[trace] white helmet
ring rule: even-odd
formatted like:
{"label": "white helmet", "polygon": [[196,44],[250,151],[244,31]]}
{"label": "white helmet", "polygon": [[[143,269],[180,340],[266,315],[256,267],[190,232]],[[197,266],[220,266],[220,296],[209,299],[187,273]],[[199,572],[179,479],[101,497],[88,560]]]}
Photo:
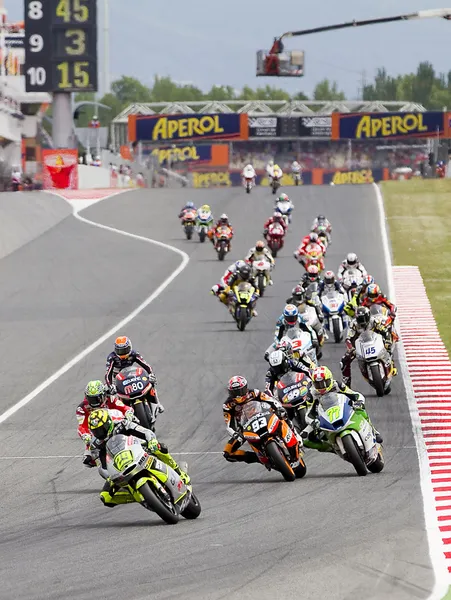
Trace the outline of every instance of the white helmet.
{"label": "white helmet", "polygon": [[354,253],[348,253],[347,258],[346,256],[346,261],[349,266],[355,266],[359,263],[357,255]]}

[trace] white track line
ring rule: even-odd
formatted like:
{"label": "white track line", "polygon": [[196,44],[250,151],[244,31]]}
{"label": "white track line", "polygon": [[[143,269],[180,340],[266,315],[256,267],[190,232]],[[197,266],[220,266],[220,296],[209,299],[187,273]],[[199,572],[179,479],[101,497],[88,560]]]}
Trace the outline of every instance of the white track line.
{"label": "white track line", "polygon": [[[12,460],[47,460],[70,459],[76,459],[83,458],[83,455],[44,455],[42,456],[0,456],[0,460],[5,460],[3,461]],[[187,455],[191,455],[195,456],[200,455],[208,455],[223,454],[223,451],[208,451],[204,452],[200,451],[195,451],[191,452],[189,451],[187,452],[170,452],[174,456],[179,455],[183,456]]]}
{"label": "white track line", "polygon": [[[86,348],[69,361],[18,402],[0,415],[0,424],[4,422],[18,411],[25,406],[103,343],[128,324],[155,300],[172,282],[186,267],[189,261],[189,256],[181,250],[175,247],[165,243],[94,222],[79,215],[76,207],[71,203],[74,211],[73,216],[77,219],[91,226],[106,230],[147,243],[158,246],[165,249],[178,254],[182,257],[182,262],[149,297],[146,298],[139,306]],[[103,199],[107,200],[111,196],[107,196]],[[113,195],[117,195],[116,191]]]}
{"label": "white track line", "polygon": [[[443,543],[441,534],[438,526],[434,501],[434,495],[431,479],[429,463],[421,428],[421,422],[414,394],[412,383],[407,365],[406,356],[402,340],[398,344],[398,355],[401,374],[405,385],[406,393],[412,424],[412,429],[415,440],[419,464],[421,491],[423,499],[423,506],[430,557],[435,577],[434,589],[427,600],[442,600],[449,590],[449,575],[443,552]],[[373,184],[377,199],[383,254],[388,280],[388,289],[390,298],[396,302],[394,295],[394,284],[391,257],[386,224],[386,218],[382,194],[378,184]]]}

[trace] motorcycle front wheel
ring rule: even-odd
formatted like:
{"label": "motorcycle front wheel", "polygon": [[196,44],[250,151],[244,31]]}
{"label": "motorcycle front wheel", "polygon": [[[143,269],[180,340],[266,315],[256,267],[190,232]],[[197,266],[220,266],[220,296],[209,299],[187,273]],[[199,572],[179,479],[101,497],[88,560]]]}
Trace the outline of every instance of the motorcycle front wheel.
{"label": "motorcycle front wheel", "polygon": [[384,384],[381,377],[379,366],[378,364],[371,364],[370,366],[372,377],[372,383],[378,397],[384,396]]}
{"label": "motorcycle front wheel", "polygon": [[349,462],[353,465],[356,471],[359,476],[367,476],[367,469],[365,464],[357,448],[356,443],[353,437],[350,434],[343,437],[342,438],[343,445]]}
{"label": "motorcycle front wheel", "polygon": [[278,446],[275,441],[270,441],[266,447],[266,453],[270,459],[275,469],[278,470],[286,481],[293,481],[296,479],[296,475],[287,460]]}
{"label": "motorcycle front wheel", "polygon": [[177,524],[179,520],[179,514],[175,506],[164,501],[157,494],[150,486],[149,483],[145,483],[139,490],[145,500],[146,507],[157,514],[164,521],[168,524]]}
{"label": "motorcycle front wheel", "polygon": [[201,506],[199,501],[193,492],[191,495],[190,501],[186,507],[181,514],[184,518],[189,519],[196,519],[200,515],[201,511]]}
{"label": "motorcycle front wheel", "polygon": [[145,400],[142,402],[137,402],[133,404],[134,413],[138,419],[141,426],[147,429],[152,429],[152,424],[149,419],[148,414],[144,405]]}

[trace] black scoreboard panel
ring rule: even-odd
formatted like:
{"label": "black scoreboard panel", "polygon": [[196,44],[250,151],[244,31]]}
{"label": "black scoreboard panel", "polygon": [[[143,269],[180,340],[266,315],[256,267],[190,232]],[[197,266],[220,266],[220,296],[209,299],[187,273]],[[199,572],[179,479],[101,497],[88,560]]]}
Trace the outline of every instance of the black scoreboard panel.
{"label": "black scoreboard panel", "polygon": [[279,125],[278,123],[280,137],[284,137],[291,138],[299,137],[299,118],[295,117],[279,117]]}
{"label": "black scoreboard panel", "polygon": [[97,0],[25,0],[25,45],[26,51],[25,70],[27,91],[70,92],[97,91]]}

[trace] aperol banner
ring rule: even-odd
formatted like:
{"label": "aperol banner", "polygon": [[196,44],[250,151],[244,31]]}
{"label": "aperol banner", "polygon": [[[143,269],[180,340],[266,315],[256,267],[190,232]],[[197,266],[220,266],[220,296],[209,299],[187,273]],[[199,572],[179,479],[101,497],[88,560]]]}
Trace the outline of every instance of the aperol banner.
{"label": "aperol banner", "polygon": [[349,139],[361,140],[372,139],[392,139],[412,137],[420,138],[438,136],[443,136],[447,128],[446,113],[435,111],[437,112],[420,112],[368,113],[364,114],[360,113],[345,114],[337,113],[332,113],[332,140]]}
{"label": "aperol banner", "polygon": [[223,140],[247,140],[249,136],[248,118],[247,114],[173,114],[171,115],[153,115],[149,116],[137,115],[129,115],[128,120],[128,133],[130,142],[140,141],[165,142],[182,142],[190,140],[207,140],[212,139]]}

